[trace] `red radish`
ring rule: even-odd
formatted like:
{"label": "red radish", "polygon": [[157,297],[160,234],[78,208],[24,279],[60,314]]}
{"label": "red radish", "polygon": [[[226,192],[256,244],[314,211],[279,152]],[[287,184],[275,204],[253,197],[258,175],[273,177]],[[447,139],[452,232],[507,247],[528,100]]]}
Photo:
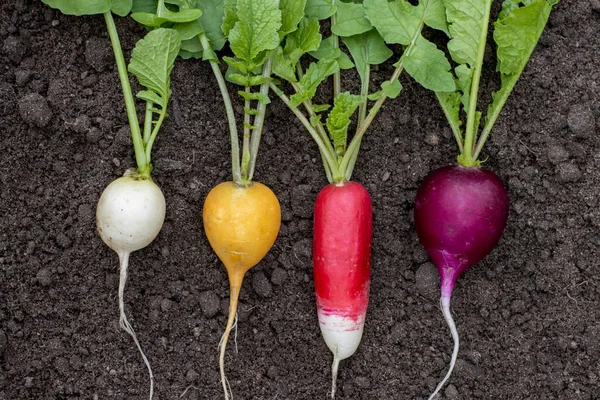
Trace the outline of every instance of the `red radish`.
{"label": "red radish", "polygon": [[313,268],[319,323],[324,340],[334,356],[332,368],[332,399],[335,395],[337,372],[340,361],[349,357],[356,351],[362,336],[368,303],[370,280],[370,261],[372,230],[372,206],[369,194],[363,186],[355,181],[326,185],[316,197],[314,218]]}
{"label": "red radish", "polygon": [[461,273],[484,258],[497,244],[506,226],[509,208],[509,200],[507,192],[501,179],[494,173],[479,167],[466,167],[457,165],[439,168],[428,175],[418,190],[415,203],[414,216],[417,231],[420,241],[438,269],[441,280],[441,305],[444,316],[450,328],[454,343],[454,347],[448,372],[429,399],[435,396],[450,376],[455,364],[459,348],[459,337],[450,310],[450,300],[455,281]]}

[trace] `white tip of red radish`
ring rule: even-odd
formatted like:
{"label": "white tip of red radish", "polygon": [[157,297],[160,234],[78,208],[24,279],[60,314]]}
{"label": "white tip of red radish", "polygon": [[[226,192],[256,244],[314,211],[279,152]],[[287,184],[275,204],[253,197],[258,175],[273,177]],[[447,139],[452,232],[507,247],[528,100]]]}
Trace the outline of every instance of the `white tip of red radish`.
{"label": "white tip of red radish", "polygon": [[151,243],[158,234],[164,222],[166,207],[165,199],[159,187],[148,177],[142,177],[128,170],[123,176],[110,183],[103,192],[98,203],[96,217],[98,231],[103,241],[118,254],[120,263],[120,279],[118,293],[120,318],[119,319],[120,326],[132,337],[139,351],[148,370],[150,385],[149,399],[152,400],[154,389],[154,378],[150,364],[140,345],[136,335],[125,314],[124,291],[127,278],[128,261],[130,253],[145,247]]}
{"label": "white tip of red radish", "polygon": [[450,296],[442,296],[440,303],[443,314],[446,321],[451,332],[452,337],[454,342],[454,346],[449,368],[445,376],[430,396],[428,400],[432,400],[441,389],[450,377],[454,368],[459,350],[459,338],[455,323],[452,317],[450,307]]}
{"label": "white tip of red radish", "polygon": [[360,343],[363,332],[365,318],[362,315],[358,320],[348,317],[336,315],[326,314],[320,311],[319,316],[320,327],[322,335],[328,347],[340,360],[344,360],[354,354]]}
{"label": "white tip of red radish", "polygon": [[354,354],[360,344],[364,328],[365,316],[364,314],[355,319],[350,317],[331,314],[326,313],[319,309],[318,315],[321,332],[325,342],[334,356],[332,367],[332,382],[331,399],[335,398],[337,383],[337,376],[340,361],[350,357]]}

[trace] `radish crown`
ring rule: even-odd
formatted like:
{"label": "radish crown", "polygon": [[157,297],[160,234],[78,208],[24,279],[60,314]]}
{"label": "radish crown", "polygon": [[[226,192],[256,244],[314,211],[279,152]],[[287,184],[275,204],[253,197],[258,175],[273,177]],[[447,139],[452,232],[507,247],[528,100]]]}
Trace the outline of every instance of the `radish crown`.
{"label": "radish crown", "polygon": [[[443,0],[449,25],[449,37],[448,49],[452,60],[458,65],[454,68],[456,91],[436,91],[436,95],[452,129],[460,152],[458,162],[465,166],[480,165],[479,155],[507,99],[524,69],[544,29],[552,8],[559,0],[505,0],[498,18],[494,23],[494,39],[497,49],[497,69],[501,77],[501,88],[492,95],[492,101],[485,116],[483,128],[478,138],[479,128],[483,113],[477,110],[479,87],[490,19],[492,0],[486,0],[474,2],[467,0]],[[461,107],[466,115],[466,125],[463,130],[460,114]]]}

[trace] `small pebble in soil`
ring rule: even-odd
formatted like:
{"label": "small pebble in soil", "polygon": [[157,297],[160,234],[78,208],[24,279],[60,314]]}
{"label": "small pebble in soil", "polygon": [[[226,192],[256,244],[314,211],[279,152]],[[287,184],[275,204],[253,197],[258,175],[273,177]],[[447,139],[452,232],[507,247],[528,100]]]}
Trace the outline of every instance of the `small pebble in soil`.
{"label": "small pebble in soil", "polygon": [[287,273],[284,269],[277,267],[272,271],[271,276],[271,282],[276,285],[280,285],[284,283],[286,281],[287,277]]}
{"label": "small pebble in soil", "polygon": [[46,98],[36,93],[30,93],[19,100],[19,112],[22,119],[30,125],[34,125],[40,128],[45,127],[50,121],[52,116],[52,112],[50,109]]}
{"label": "small pebble in soil", "polygon": [[579,168],[575,164],[569,163],[562,163],[557,167],[557,171],[558,179],[561,183],[565,183],[576,182],[582,177],[582,173]]}
{"label": "small pebble in soil", "polygon": [[165,298],[161,300],[160,305],[162,312],[169,312],[173,305],[173,302],[170,300],[166,298]]}
{"label": "small pebble in soil", "polygon": [[592,136],[594,134],[595,126],[595,119],[593,111],[588,104],[575,104],[570,109],[568,115],[567,122],[570,130],[576,136],[584,138]]}
{"label": "small pebble in soil", "polygon": [[191,369],[187,371],[185,380],[189,383],[195,382],[199,377],[199,375],[195,370]]}
{"label": "small pebble in soil", "polygon": [[44,268],[39,271],[38,272],[36,276],[37,281],[43,286],[46,287],[51,285],[52,283],[52,276],[51,272],[49,268]]}
{"label": "small pebble in soil", "polygon": [[29,70],[17,70],[15,73],[15,82],[18,86],[22,86],[26,84],[29,80],[31,78],[32,72]]}
{"label": "small pebble in soil", "polygon": [[555,144],[549,146],[547,154],[549,160],[552,164],[557,165],[568,160],[569,156],[568,151],[564,147],[560,145]]}
{"label": "small pebble in soil", "polygon": [[259,296],[263,297],[267,297],[271,296],[272,290],[272,286],[263,271],[258,271],[252,275],[252,286],[254,290]]}
{"label": "small pebble in soil", "polygon": [[102,134],[101,130],[95,127],[93,127],[87,132],[86,136],[86,140],[91,143],[96,143],[102,138]]}
{"label": "small pebble in soil", "polygon": [[117,144],[121,146],[129,146],[131,143],[131,134],[130,127],[127,125],[123,125],[117,132],[115,136],[115,144]]}
{"label": "small pebble in soil", "polygon": [[82,134],[87,133],[91,126],[91,121],[88,115],[83,114],[75,118],[75,120],[71,122],[65,122],[65,124],[68,128],[77,133]]}
{"label": "small pebble in soil", "polygon": [[3,50],[7,55],[12,62],[18,63],[21,61],[27,50],[27,46],[25,44],[20,38],[14,36],[10,36],[4,40],[3,46]]}
{"label": "small pebble in soil", "polygon": [[205,291],[199,294],[199,302],[203,313],[205,317],[210,318],[214,317],[219,311],[220,307],[220,300],[218,296],[212,291]]}
{"label": "small pebble in soil", "polygon": [[454,385],[450,384],[445,388],[444,395],[449,399],[454,399],[458,398],[458,391]]}
{"label": "small pebble in soil", "polygon": [[428,299],[433,300],[439,297],[439,283],[440,281],[438,272],[436,267],[430,262],[426,262],[419,267],[415,275],[415,285],[420,294],[424,297]]}
{"label": "small pebble in soil", "polygon": [[29,377],[25,377],[24,382],[24,387],[27,388],[32,388],[34,385],[34,381],[33,377],[27,376]]}

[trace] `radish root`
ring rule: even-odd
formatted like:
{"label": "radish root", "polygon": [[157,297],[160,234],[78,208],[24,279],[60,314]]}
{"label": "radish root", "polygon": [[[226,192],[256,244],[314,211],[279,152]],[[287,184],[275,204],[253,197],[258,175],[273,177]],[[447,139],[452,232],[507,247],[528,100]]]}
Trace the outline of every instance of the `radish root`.
{"label": "radish root", "polygon": [[457,359],[459,348],[459,338],[455,323],[452,317],[450,307],[450,296],[442,296],[440,303],[443,314],[446,321],[450,329],[454,344],[453,352],[451,358],[449,369],[442,381],[438,384],[434,392],[430,396],[428,400],[432,400],[441,389],[445,383],[450,377],[455,365]]}
{"label": "radish root", "polygon": [[141,347],[136,335],[125,314],[124,295],[124,291],[127,278],[127,270],[130,252],[120,252],[118,253],[120,264],[120,277],[118,293],[120,314],[119,321],[120,327],[128,333],[133,339],[139,351],[148,370],[150,381],[150,388],[149,399],[152,400],[154,389],[154,376],[149,362]]}
{"label": "radish root", "polygon": [[334,357],[332,365],[332,385],[331,398],[334,399],[335,397],[337,386],[337,378],[340,360],[338,356],[338,351],[334,352]]}
{"label": "radish root", "polygon": [[225,367],[224,363],[226,347],[231,330],[235,327],[237,327],[237,308],[239,295],[241,284],[238,286],[230,286],[230,300],[229,315],[226,328],[221,338],[219,346],[220,348],[220,356],[219,361],[221,381],[223,387],[224,397],[225,400],[229,400],[232,395],[231,389],[227,380],[225,373]]}

